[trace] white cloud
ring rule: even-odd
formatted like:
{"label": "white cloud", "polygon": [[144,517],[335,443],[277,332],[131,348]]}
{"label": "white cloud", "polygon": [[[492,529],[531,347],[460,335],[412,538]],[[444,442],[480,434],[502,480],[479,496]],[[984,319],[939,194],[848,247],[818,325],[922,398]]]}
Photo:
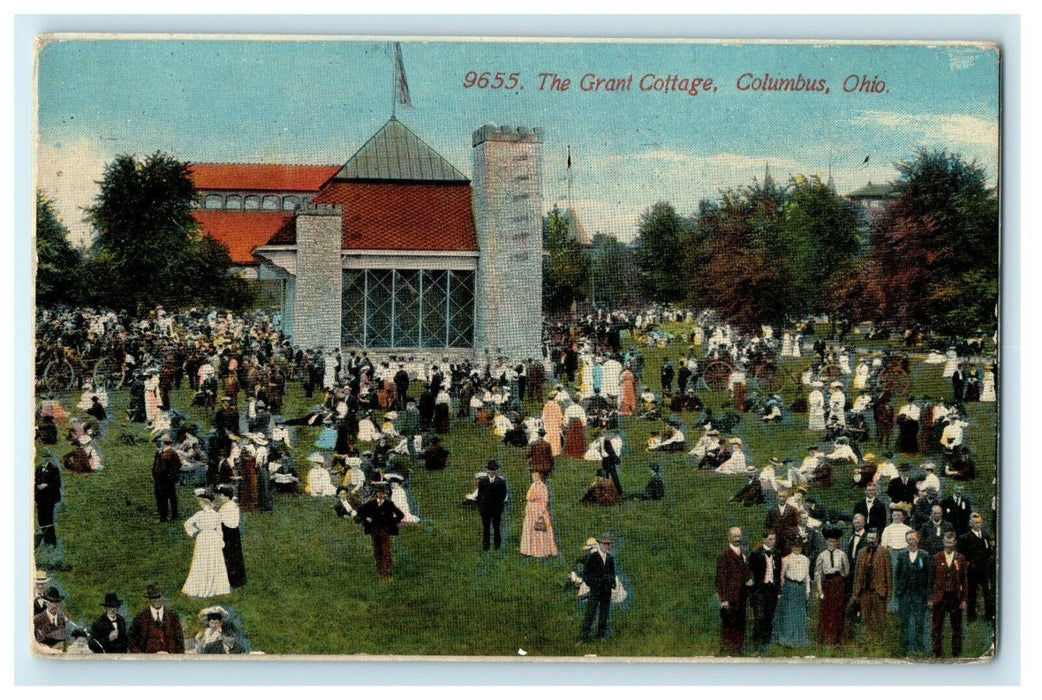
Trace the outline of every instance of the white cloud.
{"label": "white cloud", "polygon": [[60,217],[70,231],[70,241],[74,246],[85,245],[90,239],[90,226],[83,222],[83,208],[91,205],[97,192],[96,182],[101,180],[106,164],[113,159],[98,143],[85,139],[80,139],[73,142],[39,143],[36,155],[37,188],[42,190],[54,203]]}
{"label": "white cloud", "polygon": [[998,123],[963,114],[942,115],[905,113],[881,111],[863,111],[852,122],[857,125],[870,125],[904,133],[914,136],[925,143],[953,146],[959,144],[984,145],[997,148],[999,134]]}

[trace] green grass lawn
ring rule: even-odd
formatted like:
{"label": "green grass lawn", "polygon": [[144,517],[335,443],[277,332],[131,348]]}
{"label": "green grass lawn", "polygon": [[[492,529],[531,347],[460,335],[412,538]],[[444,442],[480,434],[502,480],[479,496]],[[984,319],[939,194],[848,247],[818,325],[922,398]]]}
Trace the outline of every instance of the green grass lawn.
{"label": "green grass lawn", "polygon": [[[644,453],[645,440],[662,424],[629,417],[623,422],[627,445],[620,472],[625,491],[643,491],[652,461],[663,465],[667,494],[662,502],[629,501],[618,507],[586,507],[578,502],[599,465],[561,457],[556,464],[551,503],[561,556],[541,562],[524,558],[517,551],[529,477],[523,451],[499,444],[490,431],[457,421],[445,441],[455,465],[444,473],[413,470],[412,486],[421,523],[404,527],[394,546],[394,581],[378,581],[369,541],[358,525],[334,517],[332,499],[278,496],[274,513],[245,513],[243,546],[249,584],[230,595],[200,602],[180,594],[191,561],[193,542],[184,533],[181,521],[159,524],[149,474],[154,450],[144,426],[126,422],[127,391],[116,391],[110,411],[113,419],[101,444],[106,469],[95,475],[63,474],[64,498],[56,520],[64,564],[72,569],[55,573],[72,619],[86,624],[102,611],[99,602],[112,590],[126,600],[129,616],[143,609],[145,585],[159,580],[194,636],[198,610],[213,604],[225,605],[241,618],[251,647],[270,654],[467,655],[514,656],[521,647],[531,656],[710,656],[718,651],[719,619],[713,593],[714,567],[730,525],[744,527],[752,546],[758,546],[764,517],[762,507],[743,508],[727,502],[745,481],[695,470],[689,456]],[[581,614],[574,590],[563,586],[586,538],[607,530],[616,534],[615,557],[631,598],[613,611],[613,640],[584,646],[577,643]],[[473,489],[473,474],[491,458],[499,459],[511,487],[502,552],[482,553],[480,515],[459,505],[463,495]],[[782,424],[765,428],[747,414],[739,428],[752,463],[759,466],[772,456],[800,458],[814,438],[806,432],[806,415],[787,415]],[[996,460],[996,404],[971,404],[969,440],[978,457],[978,479],[966,487],[970,497],[989,514]],[[859,644],[841,650],[812,647],[794,653],[817,656],[895,656],[900,648],[896,618],[883,649]],[[851,485],[849,471],[840,469],[833,489],[811,491],[821,504],[848,511],[860,495]],[[949,396],[951,386],[941,378],[942,366],[914,364],[913,389],[916,395]],[[983,622],[968,626],[964,656],[988,655],[992,637]],[[658,370],[666,356],[679,358],[683,345],[669,350],[646,350],[645,382],[658,391]],[[294,455],[303,476],[319,430],[298,427]],[[298,384],[289,386],[285,416],[302,416],[310,406]],[[196,509],[189,487],[180,488],[183,517]],[[184,411],[191,400],[188,388],[174,394],[174,406]],[[721,392],[703,397],[716,412],[727,397]],[[689,440],[697,436],[694,414],[684,414]],[[142,442],[131,447],[120,444],[120,434],[132,434]],[[802,388],[789,384],[783,390],[788,403]],[[42,550],[39,564],[49,564],[56,554]],[[194,417],[210,425],[204,412],[189,408]],[[772,656],[790,656],[791,650],[773,647]],[[54,452],[61,454],[70,449],[64,440]],[[812,638],[817,610],[811,605]],[[528,405],[533,414],[542,402]]]}

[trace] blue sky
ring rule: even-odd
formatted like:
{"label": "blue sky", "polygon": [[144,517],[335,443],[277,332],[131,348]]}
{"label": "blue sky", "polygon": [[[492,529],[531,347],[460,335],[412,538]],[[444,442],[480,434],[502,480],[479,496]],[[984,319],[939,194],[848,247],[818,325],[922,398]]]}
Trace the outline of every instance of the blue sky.
{"label": "blue sky", "polygon": [[[696,210],[699,200],[762,176],[767,161],[775,178],[785,180],[790,174],[825,175],[830,162],[838,191],[844,194],[867,183],[895,179],[894,162],[912,156],[916,147],[945,148],[980,162],[995,183],[998,159],[998,52],[985,46],[713,43],[487,43],[450,41],[402,43],[413,108],[399,110],[398,117],[467,175],[471,171],[470,132],[485,122],[543,127],[544,204],[567,201],[565,153],[570,144],[573,164],[572,200],[586,228],[632,240],[640,213],[657,200],[671,201],[683,214]],[[76,238],[89,234],[79,209],[91,203],[105,163],[118,153],[168,152],[179,159],[200,162],[270,162],[335,164],[344,162],[390,117],[393,65],[389,43],[370,40],[349,41],[77,40],[51,42],[39,52],[37,185],[51,195]],[[736,83],[742,74],[827,81],[829,94],[739,91]],[[638,81],[648,75],[713,78],[717,91],[696,95],[639,91]],[[463,78],[468,71],[518,72],[523,91],[464,89]],[[605,78],[634,76],[630,92],[582,92],[578,81],[589,72]],[[886,81],[880,94],[845,93],[843,83],[851,74]],[[539,91],[540,72],[573,79],[569,91]]]}

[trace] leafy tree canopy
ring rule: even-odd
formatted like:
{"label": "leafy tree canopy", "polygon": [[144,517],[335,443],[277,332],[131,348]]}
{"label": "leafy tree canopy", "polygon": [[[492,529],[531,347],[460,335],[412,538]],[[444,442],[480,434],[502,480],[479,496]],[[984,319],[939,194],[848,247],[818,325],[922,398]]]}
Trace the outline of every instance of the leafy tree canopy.
{"label": "leafy tree canopy", "polygon": [[100,303],[117,308],[133,309],[161,304],[174,307],[202,304],[238,308],[249,301],[245,282],[227,273],[232,261],[226,247],[201,232],[191,213],[196,194],[188,165],[160,152],[140,159],[132,155],[120,155],[107,166],[94,205],[87,209],[87,217],[96,232],[92,253],[91,291]]}
{"label": "leafy tree canopy", "polygon": [[68,239],[69,230],[58,216],[53,202],[44,192],[36,190],[36,251],[37,255],[36,276],[36,302],[44,306],[61,303],[71,303],[75,301],[80,290],[81,256],[72,246]]}
{"label": "leafy tree canopy", "polygon": [[576,238],[570,234],[570,216],[556,206],[543,218],[543,295],[544,309],[548,311],[559,311],[567,309],[575,302],[586,298],[589,283],[590,267],[590,257]]}

